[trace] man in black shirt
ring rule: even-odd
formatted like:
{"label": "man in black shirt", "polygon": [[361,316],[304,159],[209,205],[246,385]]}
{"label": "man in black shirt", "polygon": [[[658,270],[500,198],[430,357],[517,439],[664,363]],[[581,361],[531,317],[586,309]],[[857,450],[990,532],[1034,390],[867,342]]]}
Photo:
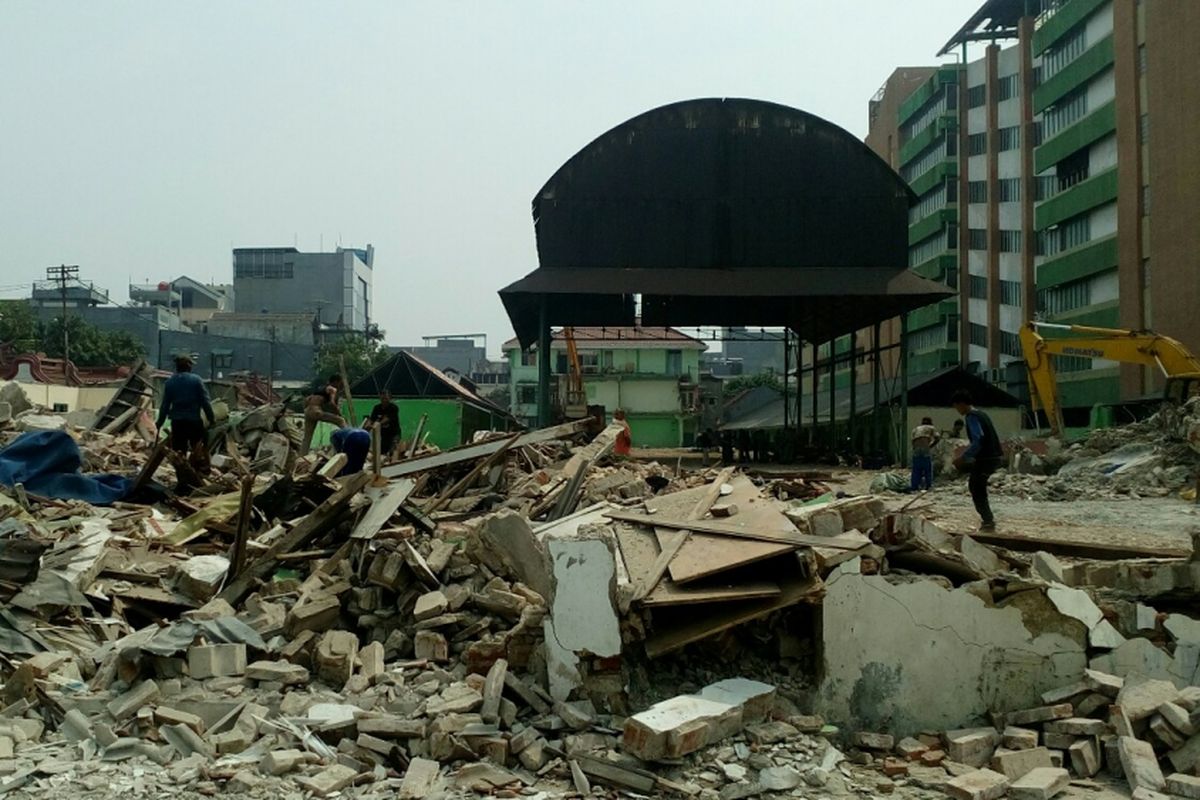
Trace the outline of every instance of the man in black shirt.
{"label": "man in black shirt", "polygon": [[398,406],[393,402],[390,391],[385,390],[380,393],[380,401],[372,410],[370,414],[367,427],[379,425],[380,443],[381,453],[385,456],[390,456],[399,438],[401,431]]}
{"label": "man in black shirt", "polygon": [[956,468],[969,472],[968,486],[975,507],[981,518],[981,532],[995,531],[995,523],[988,498],[988,478],[1003,464],[1003,450],[999,437],[989,416],[982,411],[974,408],[970,394],[963,389],[954,394],[951,401],[954,407],[963,418],[970,443],[967,449],[955,462]]}

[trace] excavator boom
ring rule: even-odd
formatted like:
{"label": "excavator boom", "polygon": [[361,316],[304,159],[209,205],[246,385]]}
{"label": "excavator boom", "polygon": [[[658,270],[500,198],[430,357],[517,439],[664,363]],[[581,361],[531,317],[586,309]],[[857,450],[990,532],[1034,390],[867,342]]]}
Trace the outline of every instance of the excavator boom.
{"label": "excavator boom", "polygon": [[[1020,339],[1029,374],[1031,393],[1035,412],[1039,405],[1045,412],[1053,434],[1061,437],[1064,426],[1055,370],[1052,356],[1074,356],[1158,367],[1167,380],[1167,398],[1176,401],[1186,400],[1191,388],[1200,385],[1200,361],[1178,340],[1148,331],[1136,331],[1095,327],[1029,322],[1022,328]],[[1044,339],[1038,329],[1058,330],[1071,334],[1070,338]]]}

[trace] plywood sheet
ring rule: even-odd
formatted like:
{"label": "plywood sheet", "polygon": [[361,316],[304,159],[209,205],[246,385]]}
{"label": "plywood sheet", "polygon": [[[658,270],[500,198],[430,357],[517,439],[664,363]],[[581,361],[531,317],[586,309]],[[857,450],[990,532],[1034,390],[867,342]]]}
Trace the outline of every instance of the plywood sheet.
{"label": "plywood sheet", "polygon": [[[677,584],[683,584],[728,570],[791,552],[794,546],[734,539],[714,535],[692,534],[671,563],[668,574]],[[739,513],[720,522],[730,526],[784,534],[798,534],[797,529],[778,508],[774,500],[763,497],[756,486],[745,476],[739,476],[730,481],[734,493],[721,497],[721,502],[732,502],[738,505]],[[699,487],[648,500],[645,504],[649,510],[667,517],[679,518],[686,514],[708,488]],[[675,532],[664,529],[655,529],[661,547]]]}

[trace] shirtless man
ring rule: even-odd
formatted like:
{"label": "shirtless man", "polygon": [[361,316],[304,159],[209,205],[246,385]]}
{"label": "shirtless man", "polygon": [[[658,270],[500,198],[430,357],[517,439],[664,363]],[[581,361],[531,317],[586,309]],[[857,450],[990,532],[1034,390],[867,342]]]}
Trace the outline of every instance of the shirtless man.
{"label": "shirtless man", "polygon": [[342,388],[341,376],[332,375],[323,390],[309,395],[306,400],[304,415],[305,420],[303,437],[301,442],[300,455],[305,456],[309,451],[317,423],[326,422],[341,428],[347,427],[346,421],[338,412],[338,401]]}

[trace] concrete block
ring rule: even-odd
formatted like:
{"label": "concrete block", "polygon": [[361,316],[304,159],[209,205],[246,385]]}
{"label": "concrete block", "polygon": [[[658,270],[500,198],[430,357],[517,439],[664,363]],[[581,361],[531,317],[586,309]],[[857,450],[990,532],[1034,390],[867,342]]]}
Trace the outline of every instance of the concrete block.
{"label": "concrete block", "polygon": [[499,723],[500,713],[500,706],[508,664],[505,659],[498,659],[488,672],[482,693],[483,701],[480,713],[485,723],[494,724]]}
{"label": "concrete block", "polygon": [[1111,699],[1104,695],[1097,692],[1090,692],[1081,698],[1076,698],[1073,702],[1076,717],[1090,717],[1103,710],[1110,704]]}
{"label": "concrete block", "polygon": [[1171,681],[1142,678],[1139,676],[1129,675],[1117,697],[1117,701],[1131,721],[1135,722],[1152,716],[1163,703],[1174,702],[1179,698],[1179,691]]}
{"label": "concrete block", "polygon": [[139,709],[157,699],[160,693],[158,685],[153,680],[147,680],[138,684],[125,693],[113,699],[107,706],[108,712],[116,721],[120,722],[136,713]]}
{"label": "concrete block", "polygon": [[856,732],[852,738],[853,744],[864,749],[882,751],[891,751],[894,746],[894,739],[891,735],[868,732]]}
{"label": "concrete block", "polygon": [[424,594],[417,598],[414,608],[414,616],[417,621],[423,621],[444,614],[448,609],[448,601],[446,595],[440,591],[433,591]]}
{"label": "concrete block", "polygon": [[1066,789],[1070,782],[1069,773],[1065,769],[1050,767],[1041,767],[1031,771],[1011,784],[1008,789],[1008,796],[1010,800],[1049,800]]}
{"label": "concrete block", "polygon": [[1050,733],[1068,734],[1076,736],[1099,736],[1110,732],[1110,726],[1102,720],[1073,717],[1049,722],[1043,726],[1043,730]]}
{"label": "concrete block", "polygon": [[1111,623],[1106,620],[1101,620],[1089,633],[1089,645],[1095,649],[1106,649],[1110,650],[1118,647],[1126,641],[1125,637],[1121,635]]}
{"label": "concrete block", "polygon": [[1008,726],[1003,730],[1001,741],[1003,747],[1012,750],[1028,750],[1038,746],[1038,732],[1034,730],[1012,726]]}
{"label": "concrete block", "polygon": [[1045,747],[1037,747],[1032,749],[998,752],[993,755],[990,766],[992,770],[1002,774],[1011,781],[1018,779],[1034,769],[1042,767],[1051,767],[1049,752]]}
{"label": "concrete block", "polygon": [[1124,774],[1131,790],[1142,788],[1154,791],[1162,791],[1166,784],[1153,749],[1148,742],[1124,736],[1118,739],[1118,750]]}
{"label": "concrete block", "polygon": [[650,761],[685,755],[717,741],[742,727],[742,709],[737,706],[688,695],[681,695],[656,704],[646,710],[627,718],[625,722],[623,748],[629,753],[643,760]]}
{"label": "concrete block", "polygon": [[200,603],[206,603],[216,594],[227,575],[230,565],[228,558],[217,555],[201,555],[192,557],[176,566],[176,586],[183,594]]}
{"label": "concrete block", "polygon": [[316,671],[319,678],[332,686],[340,689],[351,677],[358,650],[358,637],[349,631],[332,630],[325,633],[318,642],[314,657]]}
{"label": "concrete block", "polygon": [[437,662],[444,662],[448,660],[449,648],[446,638],[441,634],[434,631],[424,630],[417,632],[414,638],[414,653],[416,658]]}
{"label": "concrete block", "polygon": [[1091,778],[1099,772],[1102,764],[1100,748],[1098,742],[1095,738],[1083,738],[1072,744],[1068,750],[1071,766],[1076,775],[1083,778]]}
{"label": "concrete block", "polygon": [[200,680],[217,677],[230,677],[244,675],[246,668],[246,645],[239,643],[227,644],[194,645],[188,649],[188,660],[189,674],[193,679]]}
{"label": "concrete block", "polygon": [[285,632],[291,639],[304,631],[312,631],[317,633],[328,630],[337,621],[341,611],[341,602],[337,596],[319,592],[310,596],[307,601],[292,608],[285,622]]}
{"label": "concrete block", "polygon": [[368,734],[384,739],[420,739],[425,737],[426,731],[426,723],[422,720],[414,720],[396,716],[362,716],[357,719],[357,731]]}
{"label": "concrete block", "polygon": [[423,758],[413,758],[410,763],[397,793],[398,800],[420,800],[432,795],[440,777],[440,766],[438,762]]}
{"label": "concrete block", "polygon": [[[909,760],[919,760],[920,756],[929,750],[929,747],[917,739],[910,737],[906,737],[897,743],[895,749],[898,754]],[[1036,732],[1034,732],[1034,742],[1036,745]]]}
{"label": "concrete block", "polygon": [[319,797],[326,797],[340,791],[350,785],[358,773],[356,769],[340,764],[334,764],[329,766],[312,776],[304,776],[296,778],[296,782]]}
{"label": "concrete block", "polygon": [[1042,551],[1037,551],[1032,558],[1031,569],[1031,574],[1050,583],[1065,584],[1063,565],[1056,557],[1049,553]]}
{"label": "concrete block", "polygon": [[1005,713],[1004,718],[1006,725],[1027,725],[1072,717],[1075,711],[1070,703],[1061,703],[1047,706],[1043,706]]}
{"label": "concrete block", "polygon": [[385,649],[383,643],[375,641],[367,644],[360,649],[358,655],[360,667],[360,674],[372,682],[385,672]]}
{"label": "concrete block", "polygon": [[245,677],[259,682],[278,683],[287,686],[308,684],[310,678],[308,670],[301,666],[287,661],[256,661],[246,666]]}
{"label": "concrete block", "polygon": [[992,728],[975,728],[949,731],[945,732],[946,752],[950,760],[978,768],[988,763],[1000,741],[1000,734]]}
{"label": "concrete block", "polygon": [[154,721],[160,725],[184,725],[191,729],[197,734],[203,734],[206,726],[202,718],[197,715],[160,705],[155,708],[153,713]]}
{"label": "concrete block", "polygon": [[1162,704],[1157,711],[1170,726],[1181,734],[1188,737],[1195,735],[1199,732],[1188,711],[1176,703],[1169,702]]}
{"label": "concrete block", "polygon": [[1066,750],[1075,743],[1077,737],[1073,735],[1050,732],[1044,732],[1042,735],[1042,741],[1045,746],[1054,749]]}
{"label": "concrete block", "polygon": [[1041,698],[1042,702],[1047,705],[1056,705],[1065,702],[1071,701],[1076,697],[1087,692],[1091,691],[1089,684],[1083,681],[1079,681],[1074,683],[1042,693]]}
{"label": "concrete block", "polygon": [[1064,750],[1054,749],[1049,750],[1052,766],[1055,768],[1065,768],[1069,763]]}
{"label": "concrete block", "polygon": [[979,769],[951,779],[947,784],[945,792],[957,800],[997,800],[1004,795],[1008,788],[1010,781],[1003,775],[988,769]]}
{"label": "concrete block", "polygon": [[1084,669],[1084,681],[1090,689],[1112,698],[1116,698],[1124,684],[1124,678],[1091,669]]}
{"label": "concrete block", "polygon": [[744,678],[730,678],[705,686],[699,693],[699,697],[742,707],[743,720],[747,724],[767,719],[771,714],[776,700],[776,688],[769,684]]}
{"label": "concrete block", "polygon": [[259,770],[266,775],[279,776],[286,774],[294,770],[307,760],[306,753],[296,749],[272,750],[263,756],[259,762]]}
{"label": "concrete block", "polygon": [[945,751],[940,749],[931,749],[920,755],[919,759],[924,766],[929,767],[939,767],[947,758]]}
{"label": "concrete block", "polygon": [[1189,800],[1200,800],[1200,777],[1178,773],[1174,773],[1166,777],[1166,789],[1169,794]]}
{"label": "concrete block", "polygon": [[798,787],[802,780],[802,774],[789,766],[778,766],[776,767],[769,767],[759,771],[757,779],[758,784],[764,789],[771,792],[778,792],[789,791]]}
{"label": "concrete block", "polygon": [[469,537],[466,544],[467,554],[488,567],[492,572],[514,576],[548,600],[553,597],[553,584],[549,562],[546,550],[538,540],[525,517],[512,511],[505,510],[486,519]]}
{"label": "concrete block", "polygon": [[1160,714],[1155,714],[1150,719],[1149,728],[1155,738],[1163,743],[1168,750],[1176,750],[1185,746],[1187,739],[1168,724]]}

